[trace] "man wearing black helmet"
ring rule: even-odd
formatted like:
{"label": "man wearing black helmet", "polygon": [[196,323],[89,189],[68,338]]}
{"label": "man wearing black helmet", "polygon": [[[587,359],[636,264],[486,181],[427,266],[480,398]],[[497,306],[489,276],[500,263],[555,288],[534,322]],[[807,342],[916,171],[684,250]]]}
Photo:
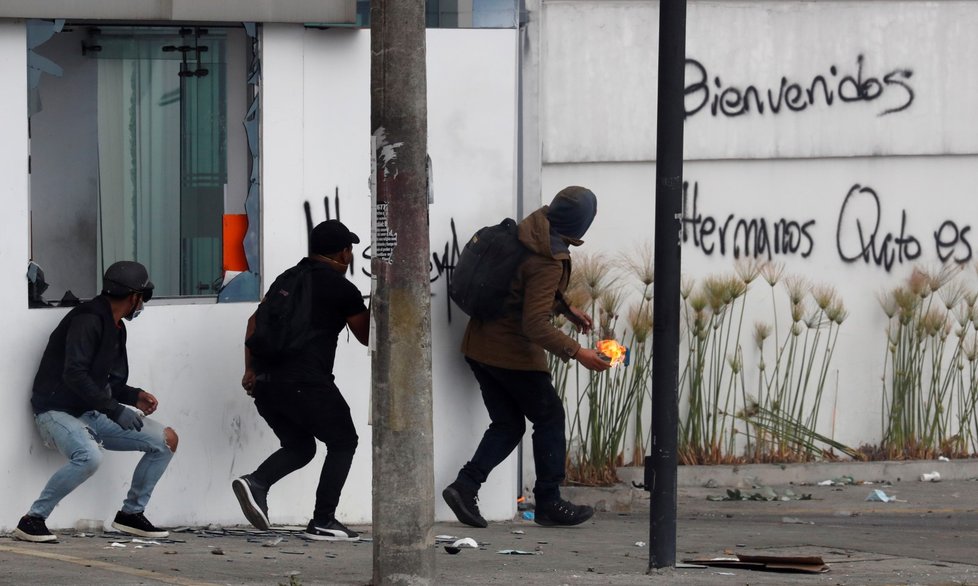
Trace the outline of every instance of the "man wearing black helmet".
{"label": "man wearing black helmet", "polygon": [[[357,287],[344,277],[353,258],[352,245],[360,242],[359,237],[338,220],[323,221],[313,229],[309,238],[309,255],[298,263],[297,268],[311,273],[312,297],[310,326],[315,333],[295,355],[283,360],[271,361],[255,355],[245,346],[245,372],[241,384],[249,395],[254,397],[257,410],[280,440],[281,448],[268,457],[255,471],[234,480],[232,488],[246,518],[258,529],[269,529],[267,498],[268,490],[282,478],[309,463],[315,456],[317,439],[326,445],[327,452],[316,493],[313,515],[303,535],[310,540],[355,541],[360,536],[336,519],[335,514],[341,492],[347,478],[358,442],[358,437],[347,403],[334,382],[333,369],[339,333],[348,327],[358,341],[367,346],[369,331],[369,312]],[[248,322],[246,341],[256,332],[256,315],[252,315]]]}
{"label": "man wearing black helmet", "polygon": [[49,480],[13,533],[17,539],[34,542],[53,542],[58,538],[47,529],[45,521],[59,502],[96,471],[102,461],[102,450],[145,452],[135,468],[129,492],[112,524],[113,528],[139,537],[166,538],[169,532],[156,528],[143,514],[154,488],[170,461],[177,446],[178,437],[172,429],[146,417],[156,410],[158,401],[150,392],[127,385],[128,369],[125,321],[135,318],[152,296],[154,287],[144,266],[131,260],[113,263],[104,273],[102,294],[70,310],[50,336],[34,381],[31,401],[37,426],[46,446],[57,448],[69,460]]}
{"label": "man wearing black helmet", "polygon": [[565,362],[573,359],[589,370],[601,373],[610,366],[596,350],[584,347],[553,325],[552,317],[556,314],[566,315],[584,334],[593,326],[589,315],[566,304],[563,294],[569,283],[571,271],[570,246],[578,246],[597,214],[597,197],[584,187],[572,186],[559,191],[549,206],[542,206],[519,223],[518,238],[529,251],[513,278],[506,301],[507,311],[498,319],[485,321],[470,319],[463,338],[462,351],[479,384],[491,422],[473,456],[459,471],[456,480],[443,490],[443,497],[460,522],[482,529],[488,525],[478,508],[478,492],[492,470],[506,459],[524,435],[527,418],[533,425],[532,443],[536,475],[534,494],[536,502],[535,523],[545,526],[568,526],[583,523],[593,516],[593,507],[573,504],[561,498],[559,488],[565,477],[566,438],[563,404],[552,383],[547,353]]}

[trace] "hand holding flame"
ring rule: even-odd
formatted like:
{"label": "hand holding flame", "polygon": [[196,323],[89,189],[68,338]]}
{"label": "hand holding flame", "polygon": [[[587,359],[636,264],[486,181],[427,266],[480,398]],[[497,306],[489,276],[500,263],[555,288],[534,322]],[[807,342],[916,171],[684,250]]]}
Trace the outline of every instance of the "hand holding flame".
{"label": "hand holding flame", "polygon": [[596,344],[596,349],[604,356],[608,358],[609,363],[613,366],[623,362],[627,367],[628,349],[613,339],[600,340]]}

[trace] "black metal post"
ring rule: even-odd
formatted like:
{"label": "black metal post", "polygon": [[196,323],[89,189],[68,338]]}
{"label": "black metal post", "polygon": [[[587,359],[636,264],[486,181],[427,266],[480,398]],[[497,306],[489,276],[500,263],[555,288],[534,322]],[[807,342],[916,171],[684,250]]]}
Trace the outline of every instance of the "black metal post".
{"label": "black metal post", "polygon": [[675,566],[676,561],[679,337],[679,299],[681,256],[680,244],[683,144],[686,0],[660,0],[659,39],[654,248],[655,278],[655,294],[653,304],[653,350],[651,450],[645,461],[645,486],[651,493],[649,570]]}

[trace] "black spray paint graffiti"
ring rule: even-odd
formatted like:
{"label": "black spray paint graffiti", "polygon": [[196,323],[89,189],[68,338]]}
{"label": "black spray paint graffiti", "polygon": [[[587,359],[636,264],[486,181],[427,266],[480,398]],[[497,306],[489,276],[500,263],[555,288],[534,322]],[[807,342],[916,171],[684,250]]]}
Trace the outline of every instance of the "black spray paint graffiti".
{"label": "black spray paint graffiti", "polygon": [[887,105],[877,115],[882,116],[907,110],[914,101],[915,93],[909,82],[913,74],[912,69],[896,68],[881,77],[864,76],[864,55],[857,55],[855,73],[844,74],[835,64],[831,65],[827,76],[817,75],[810,80],[796,81],[782,75],[778,87],[764,90],[752,84],[742,87],[723,83],[719,75],[710,75],[704,65],[695,59],[686,59],[685,112],[687,118],[692,117],[708,106],[711,116],[735,117],[747,114],[764,115],[766,111],[776,115],[786,107],[789,111],[798,112],[820,105],[831,107],[836,103],[871,102],[881,98]]}
{"label": "black spray paint graffiti", "polygon": [[[433,283],[441,279],[445,282],[445,299],[448,322],[452,321],[452,304],[448,294],[451,284],[451,275],[461,251],[458,240],[454,218],[450,222],[450,239],[444,244],[444,250],[441,255],[436,251],[432,252],[432,260],[429,264],[430,268],[430,281]],[[310,202],[303,202],[307,232],[307,241],[314,225]],[[371,261],[371,244],[367,244],[362,251],[360,257],[365,260],[368,268]],[[334,197],[335,219],[340,220],[340,201],[337,187]],[[323,199],[326,219],[332,219],[330,203],[328,196]],[[355,272],[355,259],[350,264],[349,270],[351,277]],[[366,267],[360,269],[364,276],[371,277],[370,271]],[[432,296],[436,295],[432,289]]]}
{"label": "black spray paint graffiti", "polygon": [[730,254],[735,258],[750,257],[771,259],[776,255],[799,255],[806,259],[814,250],[814,241],[811,232],[816,220],[794,220],[783,218],[774,221],[763,218],[737,218],[731,213],[721,222],[712,216],[702,214],[699,209],[699,182],[692,183],[692,201],[690,206],[689,182],[683,182],[681,237],[683,244],[692,239],[693,245],[709,256],[715,252],[722,256]]}
{"label": "black spray paint graffiti", "polygon": [[[844,262],[851,263],[862,262],[884,268],[888,273],[894,265],[914,261],[922,255],[922,246],[920,240],[908,230],[907,210],[901,210],[899,232],[886,231],[881,228],[883,215],[880,197],[871,187],[856,184],[851,187],[844,200],[839,213],[836,232],[836,245],[839,256]],[[970,261],[974,254],[969,238],[971,225],[960,225],[955,221],[947,218],[933,233],[936,254],[942,263],[949,261],[961,264]]]}

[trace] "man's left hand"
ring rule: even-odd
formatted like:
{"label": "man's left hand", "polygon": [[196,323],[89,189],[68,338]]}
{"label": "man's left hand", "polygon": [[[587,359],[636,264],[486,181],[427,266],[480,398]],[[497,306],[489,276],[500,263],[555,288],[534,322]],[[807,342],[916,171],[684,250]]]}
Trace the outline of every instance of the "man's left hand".
{"label": "man's left hand", "polygon": [[150,415],[157,410],[158,402],[154,395],[145,391],[140,391],[137,401],[135,406],[147,416]]}
{"label": "man's left hand", "polygon": [[592,322],[591,318],[587,313],[580,310],[575,307],[568,307],[572,316],[568,316],[572,322],[576,325],[582,334],[589,334],[592,328]]}

